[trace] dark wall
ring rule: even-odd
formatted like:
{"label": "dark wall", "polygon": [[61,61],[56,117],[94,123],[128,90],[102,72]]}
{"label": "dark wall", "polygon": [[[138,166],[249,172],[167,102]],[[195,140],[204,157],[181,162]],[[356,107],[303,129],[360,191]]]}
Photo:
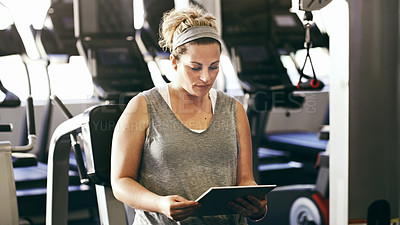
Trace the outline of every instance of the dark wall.
{"label": "dark wall", "polygon": [[353,0],[348,2],[350,7],[350,50],[349,61],[350,68],[349,81],[349,219],[366,219],[368,207],[375,200],[384,199],[390,202],[391,208],[391,218],[399,218],[399,182],[400,178],[399,165],[400,146],[399,141],[399,96],[400,90],[399,75],[399,1],[387,0]]}

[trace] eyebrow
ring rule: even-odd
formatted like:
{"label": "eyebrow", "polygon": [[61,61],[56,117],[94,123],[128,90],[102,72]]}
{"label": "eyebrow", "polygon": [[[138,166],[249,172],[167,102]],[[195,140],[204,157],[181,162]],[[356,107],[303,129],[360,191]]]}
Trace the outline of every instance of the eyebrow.
{"label": "eyebrow", "polygon": [[[193,61],[189,62],[195,64],[196,64],[200,66],[203,66],[201,63]],[[211,66],[215,64],[221,62],[218,60],[214,62],[209,65]]]}

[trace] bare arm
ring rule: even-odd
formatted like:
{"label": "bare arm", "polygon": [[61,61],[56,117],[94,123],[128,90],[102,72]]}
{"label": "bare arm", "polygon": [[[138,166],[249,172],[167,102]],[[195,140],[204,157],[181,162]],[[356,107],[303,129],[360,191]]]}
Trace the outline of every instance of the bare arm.
{"label": "bare arm", "polygon": [[132,99],[129,103],[118,121],[116,128],[113,135],[111,162],[111,182],[114,194],[117,199],[136,209],[147,211],[163,213],[170,218],[176,220],[181,220],[193,213],[197,206],[197,203],[185,199],[179,196],[161,196],[151,192],[138,183],[138,174],[141,161],[142,151],[146,136],[146,132],[149,126],[149,117],[146,100],[141,94]]}
{"label": "bare arm", "polygon": [[[248,120],[247,115],[241,103],[237,101],[236,104],[237,122],[237,126],[239,142],[239,148],[238,171],[237,185],[241,186],[254,185],[258,185],[255,181],[253,176],[252,153],[251,133]],[[249,196],[246,198],[239,198],[233,202],[229,202],[228,205],[233,209],[244,216],[255,219],[261,218],[266,212],[266,207],[267,201],[266,196],[263,198],[258,198],[254,196]]]}
{"label": "bare arm", "polygon": [[143,210],[154,211],[160,211],[153,204],[149,204],[153,201],[159,201],[160,196],[157,195],[147,190],[137,182],[138,173],[144,140],[149,123],[146,101],[143,96],[138,96],[130,101],[117,123],[113,136],[111,159],[111,182],[114,194],[116,198],[134,208]]}
{"label": "bare arm", "polygon": [[257,185],[254,179],[253,175],[252,152],[251,132],[248,120],[247,115],[241,103],[237,101],[236,103],[237,125],[238,134],[240,151],[239,150],[238,169],[238,174],[237,185],[241,186],[248,185]]}

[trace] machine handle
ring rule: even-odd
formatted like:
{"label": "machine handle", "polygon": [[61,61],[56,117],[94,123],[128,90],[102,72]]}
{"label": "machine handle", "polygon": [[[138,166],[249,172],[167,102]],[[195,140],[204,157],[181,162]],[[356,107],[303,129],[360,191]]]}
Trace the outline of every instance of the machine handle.
{"label": "machine handle", "polygon": [[83,184],[85,184],[89,183],[89,177],[88,179],[86,168],[84,162],[80,145],[76,140],[76,139],[73,134],[70,134],[71,144],[72,149],[74,153],[77,164],[78,173],[80,178],[80,182]]}
{"label": "machine handle", "polygon": [[35,121],[34,110],[33,100],[31,96],[28,96],[27,100],[26,101],[26,115],[27,119],[28,139],[28,144],[23,146],[12,146],[11,149],[12,152],[27,152],[33,149],[36,141]]}
{"label": "machine handle", "polygon": [[56,95],[52,95],[51,97],[54,102],[59,106],[66,117],[68,119],[70,119],[74,116],[71,113],[58,97]]}
{"label": "machine handle", "polygon": [[315,79],[310,79],[306,82],[303,82],[299,81],[296,87],[297,87],[298,90],[320,90],[325,86],[323,82],[319,80]]}
{"label": "machine handle", "polygon": [[26,112],[27,120],[28,134],[31,135],[35,135],[36,131],[35,126],[35,120],[34,111],[33,100],[31,96],[30,95],[27,99],[27,103]]}
{"label": "machine handle", "polygon": [[12,124],[0,124],[0,132],[10,132],[14,129],[13,128]]}

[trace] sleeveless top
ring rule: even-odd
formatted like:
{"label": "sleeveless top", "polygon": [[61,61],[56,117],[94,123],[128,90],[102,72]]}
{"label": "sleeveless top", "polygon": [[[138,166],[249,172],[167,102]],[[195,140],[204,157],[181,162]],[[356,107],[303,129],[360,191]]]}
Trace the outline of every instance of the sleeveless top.
{"label": "sleeveless top", "polygon": [[[139,183],[150,191],[162,196],[171,195],[179,195],[189,200],[194,200],[211,187],[216,186],[229,186],[236,185],[237,177],[237,164],[239,152],[239,144],[236,121],[236,102],[234,98],[227,95],[217,90],[217,98],[215,111],[211,122],[206,130],[200,133],[192,131],[180,122],[155,87],[142,93],[147,102],[149,117],[149,130],[144,144],[139,174]],[[236,215],[209,216],[199,217],[190,217],[180,222],[176,222],[170,219],[163,214],[136,210],[134,225],[205,225],[246,224],[244,219]]]}

